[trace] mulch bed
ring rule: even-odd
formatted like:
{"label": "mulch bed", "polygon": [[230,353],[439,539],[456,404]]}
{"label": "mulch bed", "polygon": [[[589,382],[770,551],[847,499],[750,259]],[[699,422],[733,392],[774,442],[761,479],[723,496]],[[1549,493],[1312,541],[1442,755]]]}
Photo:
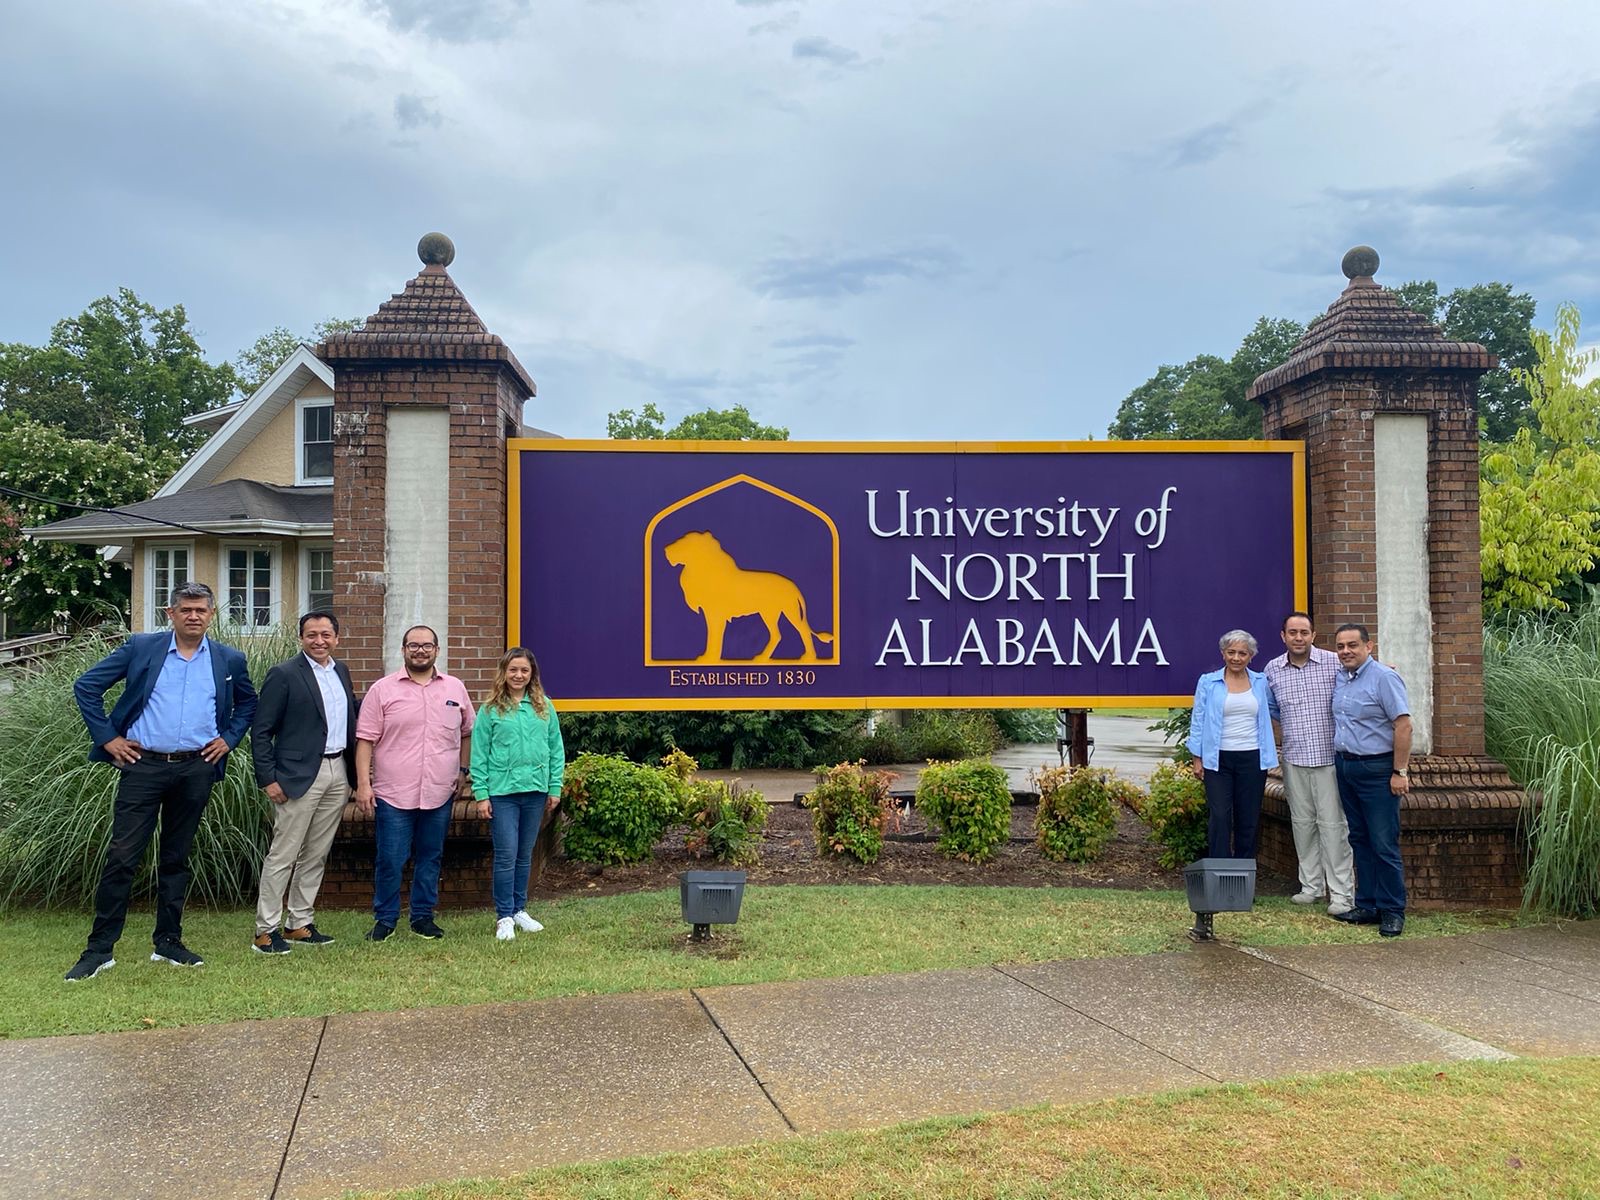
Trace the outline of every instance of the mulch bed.
{"label": "mulch bed", "polygon": [[[1161,849],[1150,837],[1147,829],[1131,812],[1121,808],[1115,837],[1099,860],[1087,864],[1055,863],[1041,857],[1034,841],[1036,808],[1026,805],[1013,806],[1010,839],[988,864],[976,864],[947,858],[937,850],[936,836],[914,807],[900,818],[898,829],[892,829],[877,864],[865,865],[843,857],[818,855],[809,810],[787,803],[772,804],[758,864],[748,869],[751,884],[908,884],[986,886],[1064,886],[1130,889],[1182,889],[1182,872],[1164,869],[1156,862]],[[545,865],[530,895],[547,900],[577,895],[603,895],[674,888],[679,872],[717,866],[686,853],[681,829],[668,833],[647,862],[631,866],[599,867],[553,856]],[[1258,890],[1284,886],[1287,882],[1267,876],[1258,880]]]}

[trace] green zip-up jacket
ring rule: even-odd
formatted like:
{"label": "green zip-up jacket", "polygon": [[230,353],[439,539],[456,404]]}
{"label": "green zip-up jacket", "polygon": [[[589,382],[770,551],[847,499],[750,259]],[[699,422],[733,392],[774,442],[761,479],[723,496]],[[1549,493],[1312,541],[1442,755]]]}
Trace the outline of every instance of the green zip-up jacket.
{"label": "green zip-up jacket", "polygon": [[470,773],[474,795],[478,800],[527,792],[544,792],[559,797],[564,775],[564,745],[554,705],[546,696],[546,717],[539,716],[526,696],[517,708],[506,714],[487,702],[480,708],[472,734]]}

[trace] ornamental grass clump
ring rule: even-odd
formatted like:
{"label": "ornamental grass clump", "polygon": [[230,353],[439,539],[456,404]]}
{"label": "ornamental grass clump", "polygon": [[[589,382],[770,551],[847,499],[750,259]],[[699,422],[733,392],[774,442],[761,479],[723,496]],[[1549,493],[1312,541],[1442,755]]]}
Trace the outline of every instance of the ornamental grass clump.
{"label": "ornamental grass clump", "polygon": [[1523,904],[1527,910],[1578,918],[1600,916],[1600,600],[1593,600],[1572,617],[1530,615],[1486,629],[1484,643],[1485,731],[1488,752],[1501,760],[1531,797],[1527,812],[1530,853]]}
{"label": "ornamental grass clump", "polygon": [[[91,905],[108,848],[118,773],[110,764],[88,763],[89,738],[71,690],[75,679],[127,637],[126,629],[87,631],[33,670],[13,676],[13,691],[0,699],[0,902]],[[189,853],[190,899],[214,905],[236,905],[254,902],[261,863],[272,834],[271,804],[256,786],[247,737],[228,759],[225,776],[214,787]],[[268,669],[300,651],[294,625],[240,637],[226,628],[217,631],[218,640],[237,646],[245,653],[252,681],[258,689]],[[135,877],[134,896],[153,894],[159,830]],[[120,692],[120,684],[104,697],[108,713]]]}
{"label": "ornamental grass clump", "polygon": [[1203,856],[1207,844],[1205,788],[1186,765],[1170,762],[1161,764],[1151,774],[1147,792],[1137,810],[1157,841],[1165,847],[1158,860],[1166,869],[1177,869]]}
{"label": "ornamental grass clump", "polygon": [[1032,776],[1039,798],[1037,821],[1037,845],[1042,856],[1053,861],[1087,862],[1099,858],[1116,832],[1117,805],[1124,797],[1139,797],[1139,792],[1109,769],[1061,766],[1036,770]]}
{"label": "ornamental grass clump", "polygon": [[583,754],[567,769],[562,787],[563,853],[572,860],[607,865],[637,863],[646,859],[667,828],[681,817],[681,804],[665,771],[611,755]]}
{"label": "ornamental grass clump", "polygon": [[972,862],[987,862],[1009,835],[1011,799],[1009,780],[1004,769],[986,761],[966,760],[955,762],[930,762],[919,779],[915,805],[940,831],[938,847],[946,856]]}
{"label": "ornamental grass clump", "polygon": [[895,775],[886,771],[868,771],[861,763],[842,763],[833,767],[817,769],[818,782],[805,799],[805,806],[811,809],[818,853],[850,856],[865,864],[875,863],[881,852],[885,830],[894,818],[894,808],[889,796],[889,789]]}
{"label": "ornamental grass clump", "polygon": [[733,865],[751,865],[759,858],[759,844],[769,816],[768,805],[762,793],[736,780],[731,786],[725,780],[692,781],[685,813],[687,831],[685,845],[690,854]]}

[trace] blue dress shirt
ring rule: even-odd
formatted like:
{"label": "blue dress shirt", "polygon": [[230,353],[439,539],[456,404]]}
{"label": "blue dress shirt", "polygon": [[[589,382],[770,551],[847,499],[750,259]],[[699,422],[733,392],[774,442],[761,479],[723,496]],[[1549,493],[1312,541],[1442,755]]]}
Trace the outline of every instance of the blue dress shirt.
{"label": "blue dress shirt", "polygon": [[203,639],[192,657],[186,660],[177,652],[175,633],[171,639],[157,682],[145,707],[129,728],[126,736],[144,748],[163,753],[199,750],[218,736],[216,705],[216,685],[210,656],[209,639]]}
{"label": "blue dress shirt", "polygon": [[1334,729],[1334,749],[1341,754],[1366,756],[1390,753],[1394,750],[1394,722],[1401,716],[1409,715],[1409,704],[1404,682],[1396,671],[1371,657],[1353,673],[1341,668],[1336,678],[1333,699]]}

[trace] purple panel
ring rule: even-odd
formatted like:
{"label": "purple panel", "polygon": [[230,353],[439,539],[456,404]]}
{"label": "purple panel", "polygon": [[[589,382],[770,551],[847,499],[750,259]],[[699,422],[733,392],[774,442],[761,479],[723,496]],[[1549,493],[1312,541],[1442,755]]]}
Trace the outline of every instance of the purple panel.
{"label": "purple panel", "polygon": [[1292,451],[839,452],[835,449],[691,451],[667,447],[649,452],[594,448],[521,451],[523,509],[513,563],[521,566],[521,639],[537,652],[549,691],[569,703],[606,701],[612,707],[845,705],[871,698],[960,698],[971,703],[1188,695],[1198,674],[1220,665],[1216,638],[1235,626],[1253,631],[1270,657],[1283,613],[1295,606],[1296,544]]}

